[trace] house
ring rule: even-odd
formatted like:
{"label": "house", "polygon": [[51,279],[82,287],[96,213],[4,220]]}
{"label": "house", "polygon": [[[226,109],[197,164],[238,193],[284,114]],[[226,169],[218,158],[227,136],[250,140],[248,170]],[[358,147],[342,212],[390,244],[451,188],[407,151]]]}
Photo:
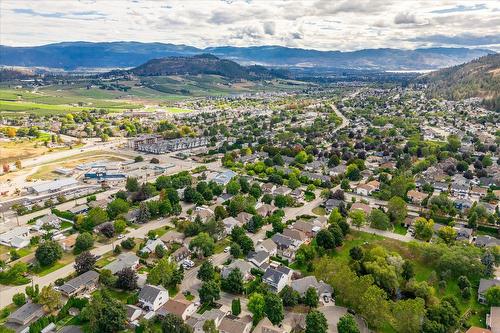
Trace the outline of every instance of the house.
{"label": "house", "polygon": [[315,160],[304,165],[304,170],[312,172],[322,172],[323,168],[324,168],[325,164],[323,161]]}
{"label": "house", "polygon": [[307,237],[311,238],[315,236],[321,229],[321,225],[318,224],[320,223],[315,223],[314,221],[310,221],[298,220],[292,224],[293,229],[299,230],[300,231],[304,233]]}
{"label": "house", "polygon": [[272,214],[276,209],[275,207],[269,204],[263,204],[255,210],[258,212],[256,213],[264,217],[266,217]]}
{"label": "house", "polygon": [[233,178],[237,175],[234,171],[230,170],[227,171],[223,172],[222,172],[216,175],[213,179],[213,181],[219,185],[223,185],[226,186],[231,180]]}
{"label": "house", "polygon": [[213,217],[214,217],[215,214],[213,210],[207,207],[205,207],[199,206],[201,207],[196,207],[196,208],[192,216],[192,221],[194,221],[198,216],[204,224],[207,221]]}
{"label": "house", "polygon": [[454,206],[458,209],[462,211],[464,211],[471,208],[473,204],[474,203],[470,200],[465,198],[459,198],[454,201]]}
{"label": "house", "polygon": [[76,243],[76,240],[79,234],[74,234],[70,235],[61,241],[60,242],[61,245],[64,251],[69,252],[73,251],[74,247]]}
{"label": "house", "polygon": [[227,278],[232,271],[237,268],[239,269],[243,276],[243,280],[248,280],[252,277],[250,273],[250,271],[253,267],[250,263],[244,260],[240,259],[236,259],[228,265],[223,267],[221,271],[221,274],[222,278]]}
{"label": "house", "polygon": [[184,234],[174,230],[172,230],[166,233],[162,236],[160,238],[164,243],[165,244],[170,244],[175,243],[182,244],[183,240],[185,239],[185,235]]}
{"label": "house", "polygon": [[476,186],[472,186],[470,191],[470,195],[478,198],[482,198],[487,195],[487,189],[482,187]]}
{"label": "house", "polygon": [[276,326],[272,324],[270,320],[266,317],[265,317],[256,325],[255,329],[251,332],[256,333],[286,333],[286,330],[282,327]]}
{"label": "house", "polygon": [[168,249],[167,248],[161,239],[157,238],[158,239],[148,239],[145,245],[140,251],[141,253],[145,254],[149,254],[155,252],[157,246],[160,246],[164,248],[164,249]]}
{"label": "house", "polygon": [[371,194],[375,189],[371,185],[365,184],[359,184],[355,189],[355,193],[361,195],[367,196]]}
{"label": "house", "polygon": [[427,194],[425,193],[414,190],[409,190],[407,193],[407,197],[409,198],[411,202],[417,204],[421,204],[423,200],[427,197]]}
{"label": "house", "polygon": [[34,230],[40,231],[43,228],[60,229],[60,225],[61,221],[57,215],[53,214],[49,214],[39,218],[38,218],[32,228]]}
{"label": "house", "polygon": [[368,205],[363,203],[358,202],[354,202],[356,203],[353,203],[350,210],[352,211],[356,210],[360,210],[364,211],[365,214],[368,215],[371,213],[372,208]]}
{"label": "house", "polygon": [[68,281],[57,289],[64,295],[68,297],[75,296],[83,294],[89,294],[96,289],[98,285],[99,275],[96,271],[91,270],[84,273]]}
{"label": "house", "polygon": [[479,247],[491,247],[500,246],[500,240],[491,236],[487,235],[478,235],[475,240],[475,245]]}
{"label": "house", "polygon": [[338,176],[344,174],[346,171],[347,167],[345,164],[341,164],[341,165],[336,166],[329,170],[329,175],[332,176]]}
{"label": "house", "polygon": [[435,190],[440,193],[441,192],[447,192],[448,190],[448,184],[443,182],[434,182],[432,185]]}
{"label": "house", "polygon": [[276,188],[273,194],[276,195],[289,195],[292,191],[291,189],[285,186],[281,186],[277,188]]}
{"label": "house", "polygon": [[29,332],[29,325],[45,315],[42,305],[34,303],[28,302],[23,305],[18,309],[9,315],[7,318],[5,326],[17,332]]}
{"label": "house", "polygon": [[131,252],[126,252],[128,253],[123,253],[118,256],[117,259],[110,263],[104,267],[102,268],[105,269],[109,270],[114,274],[115,274],[125,268],[129,268],[136,269],[139,264],[139,258],[138,256]]}
{"label": "house", "polygon": [[127,320],[130,323],[135,322],[142,314],[142,310],[138,307],[134,305],[126,304],[128,305],[125,305]]}
{"label": "house", "polygon": [[456,240],[469,242],[470,239],[472,235],[473,230],[469,228],[459,228],[457,232],[457,236]]}
{"label": "house", "polygon": [[343,202],[342,200],[334,199],[329,199],[325,201],[324,205],[327,212],[330,213],[334,210],[333,209],[337,208],[343,204]]}
{"label": "house", "polygon": [[299,188],[296,189],[290,192],[290,196],[296,200],[298,201],[304,199],[304,192]]}
{"label": "house", "polygon": [[186,324],[190,326],[194,333],[205,333],[205,329],[204,331],[203,328],[204,323],[208,320],[213,320],[216,328],[219,326],[225,316],[231,312],[224,306],[220,308],[216,308],[205,311],[202,315],[195,313],[186,320]]}
{"label": "house", "polygon": [[303,278],[291,281],[291,285],[292,289],[298,292],[302,298],[304,296],[308,288],[313,287],[315,288],[320,298],[326,297],[331,298],[333,290],[331,286],[321,281],[318,282],[315,276],[308,276]]}
{"label": "house", "polygon": [[191,251],[185,246],[182,246],[178,249],[173,253],[172,253],[170,257],[176,262],[180,262],[185,259],[189,257],[191,255]]}
{"label": "house", "polygon": [[457,182],[453,182],[450,186],[450,191],[453,196],[457,197],[464,198],[468,196],[469,188],[469,186],[465,184],[462,184]]}
{"label": "house", "polygon": [[276,185],[272,183],[266,183],[261,186],[262,193],[263,192],[265,194],[272,194],[276,188]]}
{"label": "house", "polygon": [[225,230],[226,234],[230,234],[235,226],[239,226],[240,224],[240,222],[236,219],[233,217],[228,217],[224,219],[223,218],[222,222],[224,225]]}
{"label": "house", "polygon": [[269,253],[265,251],[261,251],[253,252],[255,251],[250,251],[247,256],[247,260],[258,268],[261,269],[267,268],[266,266],[269,261],[270,257]]}
{"label": "house", "polygon": [[83,204],[75,207],[70,208],[68,211],[75,215],[83,214],[87,212],[90,208],[87,204]]}
{"label": "house", "polygon": [[163,306],[158,309],[157,314],[164,317],[167,314],[173,314],[178,316],[185,320],[190,316],[196,311],[196,307],[194,302],[190,301],[183,298],[178,298],[174,299],[169,299]]}
{"label": "house", "polygon": [[30,239],[29,234],[30,228],[27,226],[19,226],[21,227],[16,227],[0,235],[0,244],[17,248],[24,248],[30,244]]}
{"label": "house", "polygon": [[298,242],[302,243],[301,244],[307,241],[308,239],[308,237],[303,231],[291,228],[285,228],[282,234],[285,236],[295,240]]}
{"label": "house", "polygon": [[252,326],[252,318],[249,316],[245,316],[241,318],[231,315],[226,315],[222,320],[218,328],[220,333],[250,333]]}
{"label": "house", "polygon": [[298,248],[299,244],[293,239],[289,237],[283,235],[279,233],[278,233],[274,235],[273,234],[272,241],[276,244],[277,248],[277,254],[286,258],[292,261],[295,257],[295,253]]}
{"label": "house", "polygon": [[168,291],[164,287],[159,285],[157,286],[146,284],[141,290],[138,297],[140,306],[147,311],[156,311],[162,306],[169,300],[169,295]]}
{"label": "house", "polygon": [[271,290],[274,292],[280,292],[289,282],[292,274],[292,270],[285,266],[281,265],[277,267],[268,267],[265,272],[262,278],[263,282],[270,286]]}
{"label": "house", "polygon": [[480,279],[480,282],[478,290],[478,301],[483,304],[485,304],[486,303],[485,294],[488,289],[494,286],[500,286],[500,280],[492,279]]}
{"label": "house", "polygon": [[486,320],[487,327],[489,327],[490,328],[492,333],[500,333],[500,307],[491,307],[490,309],[490,313],[487,315]]}
{"label": "house", "polygon": [[271,256],[276,256],[277,252],[277,244],[271,239],[265,239],[264,241],[260,240],[255,247],[255,251],[257,252],[262,251],[266,252]]}
{"label": "house", "polygon": [[253,216],[252,214],[245,212],[241,212],[236,216],[236,220],[242,225],[247,223]]}

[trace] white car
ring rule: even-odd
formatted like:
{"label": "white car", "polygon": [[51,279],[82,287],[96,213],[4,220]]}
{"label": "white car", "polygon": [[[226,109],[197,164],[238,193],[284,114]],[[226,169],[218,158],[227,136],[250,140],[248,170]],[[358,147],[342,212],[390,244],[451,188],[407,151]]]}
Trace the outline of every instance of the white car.
{"label": "white car", "polygon": [[224,253],[228,253],[230,250],[230,246],[226,246],[228,247],[224,248]]}
{"label": "white car", "polygon": [[121,239],[125,237],[123,234],[119,234],[117,237],[117,239]]}

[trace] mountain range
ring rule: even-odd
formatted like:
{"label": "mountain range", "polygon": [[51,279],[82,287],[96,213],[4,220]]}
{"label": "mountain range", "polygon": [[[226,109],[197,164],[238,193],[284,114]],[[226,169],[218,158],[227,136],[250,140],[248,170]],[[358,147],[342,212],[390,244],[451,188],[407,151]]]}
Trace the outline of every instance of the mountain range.
{"label": "mountain range", "polygon": [[420,70],[437,69],[457,65],[494,52],[486,49],[454,48],[431,48],[408,50],[387,48],[381,49],[367,49],[346,52],[336,51],[324,51],[274,46],[236,47],[229,46],[213,47],[202,49],[190,46],[158,43],[122,42],[105,42],[101,43],[81,42],[66,42],[60,43],[29,47],[13,47],[0,45],[0,65],[11,66],[61,68],[67,70],[73,70],[83,68],[130,68],[138,66],[152,59],[168,57],[183,57],[209,53],[224,59],[229,59],[243,65],[256,64],[271,67],[296,67],[309,68],[314,67],[383,70]]}
{"label": "mountain range", "polygon": [[122,71],[114,71],[110,74],[123,72],[134,74],[140,76],[158,76],[181,75],[197,75],[201,74],[212,75],[218,75],[233,79],[253,79],[272,78],[282,76],[286,76],[286,71],[280,70],[268,69],[262,66],[256,65],[246,66],[242,66],[235,62],[227,59],[222,59],[210,54],[203,54],[187,57],[178,56],[155,59],[150,60],[143,64],[130,70]]}

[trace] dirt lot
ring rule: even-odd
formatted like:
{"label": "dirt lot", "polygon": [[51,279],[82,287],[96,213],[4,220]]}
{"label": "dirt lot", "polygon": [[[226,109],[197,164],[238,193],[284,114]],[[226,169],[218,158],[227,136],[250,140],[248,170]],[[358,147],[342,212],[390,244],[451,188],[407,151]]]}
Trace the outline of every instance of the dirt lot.
{"label": "dirt lot", "polygon": [[0,164],[7,163],[12,163],[18,160],[39,156],[47,153],[52,150],[46,147],[42,143],[28,140],[23,141],[9,142],[4,142],[0,141]]}

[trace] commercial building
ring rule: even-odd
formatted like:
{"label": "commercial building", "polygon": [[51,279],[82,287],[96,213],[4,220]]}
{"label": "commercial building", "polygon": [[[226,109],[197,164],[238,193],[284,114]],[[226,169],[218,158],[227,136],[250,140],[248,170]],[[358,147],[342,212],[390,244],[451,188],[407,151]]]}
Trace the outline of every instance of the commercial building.
{"label": "commercial building", "polygon": [[28,192],[34,194],[39,195],[57,192],[66,189],[76,186],[79,182],[73,178],[63,178],[58,180],[46,182],[35,184],[27,188]]}

